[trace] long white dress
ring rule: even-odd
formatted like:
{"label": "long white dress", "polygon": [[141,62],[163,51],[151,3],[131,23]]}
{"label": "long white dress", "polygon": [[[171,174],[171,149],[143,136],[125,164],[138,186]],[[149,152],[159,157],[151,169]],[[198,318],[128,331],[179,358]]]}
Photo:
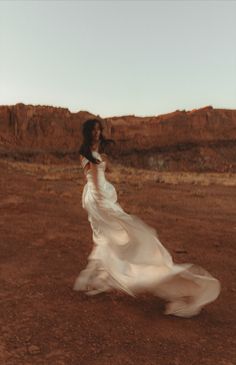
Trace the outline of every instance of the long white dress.
{"label": "long white dress", "polygon": [[[82,207],[88,211],[88,219],[91,225],[94,245],[91,253],[88,258],[87,267],[81,271],[75,282],[73,289],[83,291],[88,295],[92,295],[107,291],[118,290],[123,291],[132,296],[136,296],[140,293],[151,293],[167,301],[165,313],[183,317],[190,317],[198,314],[203,306],[215,300],[220,292],[220,282],[204,269],[199,266],[190,263],[182,264],[174,264],[170,254],[158,239],[156,230],[145,223],[135,215],[127,214],[121,207],[117,201],[117,194],[114,186],[105,178],[105,163],[97,151],[93,151],[93,156],[103,162],[97,165],[98,175],[98,182],[101,193],[100,198],[95,187],[91,169],[86,174],[87,182],[84,187],[82,197]],[[88,161],[84,156],[82,166],[84,167]]]}

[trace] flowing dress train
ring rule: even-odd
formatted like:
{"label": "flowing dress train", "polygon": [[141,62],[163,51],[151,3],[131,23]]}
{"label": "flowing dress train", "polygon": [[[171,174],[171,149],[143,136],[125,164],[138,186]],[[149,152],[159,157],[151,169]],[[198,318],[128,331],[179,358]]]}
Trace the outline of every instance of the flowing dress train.
{"label": "flowing dress train", "polygon": [[[74,284],[74,290],[84,291],[89,295],[94,295],[105,291],[120,290],[130,295],[135,296],[140,293],[148,292],[167,301],[165,313],[183,317],[190,317],[198,314],[203,306],[215,300],[220,292],[220,282],[202,267],[191,263],[179,264],[174,263],[170,254],[159,240],[155,229],[151,227],[135,215],[127,214],[117,202],[117,194],[115,188],[106,178],[105,174],[106,162],[102,160],[101,156],[97,151],[93,151],[93,156],[101,161],[97,166],[99,187],[102,195],[98,196],[94,183],[91,169],[88,170],[86,176],[87,182],[84,187],[82,197],[82,206],[88,213],[88,219],[91,226],[94,246],[88,258],[88,263],[85,269],[81,271]],[[82,167],[89,161],[84,157],[82,161]]]}

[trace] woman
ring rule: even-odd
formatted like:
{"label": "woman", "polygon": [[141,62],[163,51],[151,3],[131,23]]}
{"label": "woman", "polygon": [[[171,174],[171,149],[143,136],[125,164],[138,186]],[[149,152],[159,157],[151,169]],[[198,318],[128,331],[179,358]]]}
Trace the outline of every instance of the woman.
{"label": "woman", "polygon": [[105,139],[102,132],[102,126],[99,120],[95,119],[86,121],[83,126],[83,141],[80,151],[81,162],[87,181],[82,194],[82,207],[88,211],[88,219],[91,225],[93,236],[94,247],[88,258],[88,265],[79,275],[74,285],[74,289],[85,291],[89,295],[114,290],[120,290],[134,296],[140,293],[148,292],[167,300],[165,313],[183,317],[190,317],[198,314],[203,306],[213,301],[218,297],[220,290],[220,283],[205,270],[198,266],[191,264],[174,264],[170,254],[160,242],[154,229],[135,216],[126,213],[117,202],[117,194],[113,185],[106,179],[105,172],[108,163],[106,155],[101,154],[106,145],[115,141]]}

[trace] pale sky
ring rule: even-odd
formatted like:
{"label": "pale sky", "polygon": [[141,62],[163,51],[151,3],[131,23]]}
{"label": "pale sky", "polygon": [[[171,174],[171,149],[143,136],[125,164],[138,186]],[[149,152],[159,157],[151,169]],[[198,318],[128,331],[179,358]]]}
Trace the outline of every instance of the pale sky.
{"label": "pale sky", "polygon": [[218,108],[236,109],[236,1],[230,1],[124,1],[120,0],[94,1],[23,1],[0,1],[0,105],[10,105],[20,102],[27,104],[60,106],[68,108],[73,112],[85,110],[103,117],[133,114],[141,116],[163,114],[179,109],[189,110],[209,105]]}

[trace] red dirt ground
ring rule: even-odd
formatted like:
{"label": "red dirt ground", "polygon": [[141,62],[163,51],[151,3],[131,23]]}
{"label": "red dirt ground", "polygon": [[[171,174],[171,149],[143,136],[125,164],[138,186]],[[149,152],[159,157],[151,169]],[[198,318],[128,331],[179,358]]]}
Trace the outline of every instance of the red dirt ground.
{"label": "red dirt ground", "polygon": [[121,206],[129,213],[135,214],[156,229],[162,242],[170,251],[176,262],[194,262],[204,267],[222,282],[222,291],[218,299],[204,308],[198,316],[186,319],[163,315],[164,303],[159,298],[144,294],[136,299],[117,292],[90,297],[72,290],[74,280],[87,263],[87,257],[92,247],[91,232],[86,213],[81,206],[81,195],[84,182],[80,171],[70,178],[65,174],[57,177],[55,166],[48,174],[32,169],[26,170],[16,163],[12,165],[0,160],[1,198],[0,202],[1,226],[0,246],[1,252],[1,322],[0,365],[198,365],[233,365],[235,360],[234,344],[235,306],[235,284],[236,192],[235,186],[186,184],[169,184],[146,180],[143,185],[134,181],[135,177],[124,176],[118,183],[110,178],[117,190]]}

